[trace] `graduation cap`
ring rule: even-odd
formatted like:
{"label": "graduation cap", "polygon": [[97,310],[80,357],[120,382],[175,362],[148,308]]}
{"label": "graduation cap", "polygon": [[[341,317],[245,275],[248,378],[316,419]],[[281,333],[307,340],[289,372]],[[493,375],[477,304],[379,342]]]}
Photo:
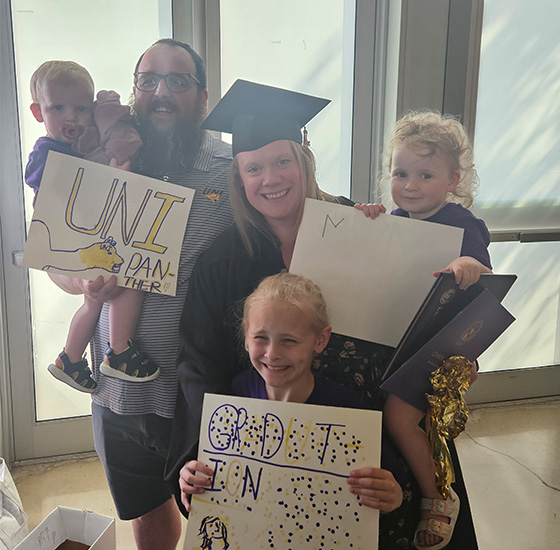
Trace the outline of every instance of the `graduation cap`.
{"label": "graduation cap", "polygon": [[274,141],[287,139],[302,144],[301,129],[331,101],[292,91],[238,79],[218,103],[201,125],[202,129],[231,133],[233,138],[232,148],[234,157],[239,152],[256,150]]}

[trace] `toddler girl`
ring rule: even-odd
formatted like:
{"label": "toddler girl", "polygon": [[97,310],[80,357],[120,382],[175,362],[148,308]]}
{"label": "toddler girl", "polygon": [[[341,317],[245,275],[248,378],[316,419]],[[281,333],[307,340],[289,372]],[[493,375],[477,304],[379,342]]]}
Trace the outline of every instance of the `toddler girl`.
{"label": "toddler girl", "polygon": [[[477,184],[477,177],[473,161],[473,151],[464,127],[454,118],[433,112],[411,112],[396,123],[393,136],[389,144],[388,169],[392,197],[398,208],[390,213],[394,215],[464,228],[461,256],[440,271],[435,272],[434,277],[443,272],[453,272],[459,288],[464,289],[477,282],[481,273],[492,272],[488,249],[490,235],[484,222],[473,215],[468,209],[472,205]],[[443,500],[436,486],[435,469],[427,434],[418,424],[426,414],[395,395],[388,395],[384,409],[384,425],[410,465],[422,491],[421,516],[414,541],[415,547],[431,550],[443,549],[450,541],[459,509],[459,500],[451,488],[448,500]],[[378,204],[355,206],[373,218],[385,212],[385,206]],[[477,377],[474,371],[471,380]]]}
{"label": "toddler girl", "polygon": [[[232,393],[240,396],[292,402],[355,408],[365,408],[359,396],[350,389],[322,377],[311,370],[314,356],[323,351],[329,340],[331,332],[325,302],[318,286],[307,278],[285,272],[265,278],[245,301],[243,321],[243,336],[250,360],[254,368],[243,372],[232,381]],[[390,472],[380,468],[367,467],[351,471],[347,480],[351,492],[359,497],[361,504],[386,512],[392,511],[402,503],[402,491]],[[190,511],[189,495],[204,493],[204,487],[211,484],[212,469],[197,461],[190,461],[181,469],[180,478],[183,505]]]}

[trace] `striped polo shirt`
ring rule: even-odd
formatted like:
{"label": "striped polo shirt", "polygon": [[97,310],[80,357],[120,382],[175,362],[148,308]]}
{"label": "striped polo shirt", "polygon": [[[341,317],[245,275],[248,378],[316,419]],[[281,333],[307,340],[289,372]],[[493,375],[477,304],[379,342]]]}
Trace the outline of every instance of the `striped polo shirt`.
{"label": "striped polo shirt", "polygon": [[228,180],[229,170],[232,158],[230,146],[206,133],[192,170],[188,174],[179,176],[169,175],[165,180],[194,189],[195,193],[183,242],[177,278],[177,296],[171,296],[145,292],[143,304],[135,335],[138,345],[160,368],[160,376],[153,381],[140,383],[128,382],[99,374],[99,366],[103,360],[109,337],[109,303],[105,304],[93,337],[92,346],[92,368],[98,387],[92,399],[96,404],[109,408],[117,414],[139,414],[154,413],[167,418],[173,418],[178,383],[175,364],[179,345],[179,321],[187,291],[190,274],[198,257],[215,239],[219,234],[231,225],[233,220],[230,205]]}

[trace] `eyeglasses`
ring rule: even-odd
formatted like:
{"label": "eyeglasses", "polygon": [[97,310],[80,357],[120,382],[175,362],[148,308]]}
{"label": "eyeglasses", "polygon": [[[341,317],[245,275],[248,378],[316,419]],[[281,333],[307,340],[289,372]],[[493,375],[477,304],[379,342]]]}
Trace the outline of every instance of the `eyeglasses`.
{"label": "eyeglasses", "polygon": [[156,90],[161,80],[165,80],[167,86],[170,91],[176,93],[182,93],[188,91],[192,86],[191,81],[194,81],[198,86],[202,87],[200,82],[194,75],[186,73],[185,74],[173,73],[162,75],[150,72],[140,72],[135,74],[135,79],[134,83],[137,89],[146,92],[151,92]]}

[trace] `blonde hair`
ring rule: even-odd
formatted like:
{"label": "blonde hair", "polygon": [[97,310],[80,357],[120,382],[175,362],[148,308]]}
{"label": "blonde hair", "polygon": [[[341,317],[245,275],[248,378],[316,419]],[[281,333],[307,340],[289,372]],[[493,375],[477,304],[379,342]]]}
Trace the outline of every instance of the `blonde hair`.
{"label": "blonde hair", "polygon": [[31,78],[30,85],[31,96],[33,103],[39,103],[44,99],[45,91],[51,83],[56,82],[63,84],[74,84],[78,82],[85,82],[91,87],[92,101],[93,103],[94,89],[94,82],[89,72],[82,66],[72,61],[67,61],[54,60],[45,62],[36,69]]}
{"label": "blonde hair", "polygon": [[386,163],[387,173],[384,180],[390,180],[391,176],[393,151],[397,145],[415,145],[428,147],[429,152],[426,156],[437,154],[447,161],[451,172],[459,171],[460,175],[459,183],[454,191],[448,193],[448,200],[457,202],[468,208],[472,206],[479,183],[477,173],[474,167],[473,150],[468,136],[462,124],[455,118],[449,115],[442,115],[438,112],[427,111],[423,112],[409,112],[395,124],[392,138],[389,143]]}
{"label": "blonde hair", "polygon": [[[229,180],[231,205],[235,222],[245,246],[252,258],[255,254],[255,246],[253,235],[260,233],[277,246],[279,246],[278,239],[270,228],[263,215],[250,204],[247,198],[241,176],[237,157],[235,157],[230,168]],[[302,183],[305,191],[304,196],[308,198],[338,202],[337,198],[321,190],[318,185],[316,178],[316,164],[314,155],[310,149],[293,141],[289,141],[300,170]],[[302,215],[304,206],[303,200],[300,206],[300,216]]]}
{"label": "blonde hair", "polygon": [[248,328],[248,317],[251,309],[255,304],[274,301],[281,301],[295,306],[309,322],[313,331],[318,334],[329,325],[329,321],[326,303],[319,287],[312,281],[306,277],[283,271],[283,272],[267,277],[261,281],[257,287],[245,301],[243,312],[243,333],[245,334]]}

